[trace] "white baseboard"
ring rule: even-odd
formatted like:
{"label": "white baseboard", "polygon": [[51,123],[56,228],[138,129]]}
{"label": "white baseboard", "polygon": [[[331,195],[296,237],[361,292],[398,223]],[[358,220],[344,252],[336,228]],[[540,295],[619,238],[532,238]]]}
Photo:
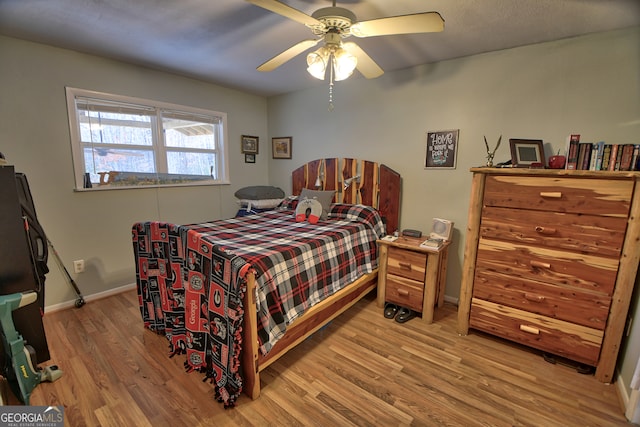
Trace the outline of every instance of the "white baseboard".
{"label": "white baseboard", "polygon": [[629,394],[628,394],[626,385],[624,382],[624,380],[618,372],[616,376],[615,383],[617,387],[619,397],[620,397],[622,405],[623,405],[623,409],[629,410],[630,398]]}
{"label": "white baseboard", "polygon": [[445,302],[453,304],[457,306],[459,301],[459,298],[452,297],[445,294],[444,299]]}
{"label": "white baseboard", "polygon": [[[136,284],[134,283],[123,286],[87,296],[83,296],[85,303],[97,300],[110,296],[131,290],[136,288]],[[75,300],[73,300],[49,306],[45,306],[45,313],[48,313],[70,308],[75,307]]]}

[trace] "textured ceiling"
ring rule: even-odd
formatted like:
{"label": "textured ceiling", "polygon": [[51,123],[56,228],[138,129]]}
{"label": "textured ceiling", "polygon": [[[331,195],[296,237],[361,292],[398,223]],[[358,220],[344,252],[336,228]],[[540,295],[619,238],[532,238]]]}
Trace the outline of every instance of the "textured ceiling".
{"label": "textured ceiling", "polygon": [[[267,73],[257,72],[256,67],[301,40],[312,38],[310,30],[300,24],[241,0],[0,0],[0,34],[116,59],[176,73],[266,96],[297,90],[322,83],[307,74],[304,53],[274,71]],[[358,43],[386,72],[416,65],[586,34],[640,25],[640,0],[343,0],[336,5],[353,11],[360,20],[431,11],[438,11],[445,20],[445,30],[441,33],[386,36],[350,40]],[[282,0],[288,5],[308,14],[320,8],[332,6],[329,0]]]}

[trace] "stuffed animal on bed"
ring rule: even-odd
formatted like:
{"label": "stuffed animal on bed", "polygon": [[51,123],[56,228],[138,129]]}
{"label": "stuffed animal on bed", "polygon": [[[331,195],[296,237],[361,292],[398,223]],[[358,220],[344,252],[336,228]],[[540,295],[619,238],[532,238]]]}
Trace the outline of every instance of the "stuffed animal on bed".
{"label": "stuffed animal on bed", "polygon": [[308,198],[304,198],[298,202],[296,209],[295,216],[296,222],[302,222],[306,220],[312,224],[316,224],[320,218],[322,214],[322,206],[320,202],[314,198],[312,199]]}

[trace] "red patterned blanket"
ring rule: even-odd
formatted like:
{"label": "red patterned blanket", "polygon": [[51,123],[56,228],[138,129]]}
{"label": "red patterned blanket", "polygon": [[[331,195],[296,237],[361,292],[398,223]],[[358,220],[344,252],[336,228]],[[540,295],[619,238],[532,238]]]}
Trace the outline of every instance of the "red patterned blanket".
{"label": "red patterned blanket", "polygon": [[257,285],[258,335],[262,351],[265,355],[285,332],[288,325],[308,308],[377,267],[377,247],[375,241],[384,234],[384,224],[374,208],[356,205],[334,204],[328,219],[313,225],[307,222],[295,222],[292,209],[280,210],[243,217],[182,226],[157,222],[136,223],[133,227],[133,243],[137,269],[137,281],[141,312],[145,325],[152,330],[164,332],[169,340],[172,353],[187,353],[187,368],[201,370],[215,380],[217,396],[228,406],[233,405],[242,388],[239,365],[239,357],[242,346],[240,334],[244,311],[242,302],[246,286],[246,274],[250,269],[255,272]]}

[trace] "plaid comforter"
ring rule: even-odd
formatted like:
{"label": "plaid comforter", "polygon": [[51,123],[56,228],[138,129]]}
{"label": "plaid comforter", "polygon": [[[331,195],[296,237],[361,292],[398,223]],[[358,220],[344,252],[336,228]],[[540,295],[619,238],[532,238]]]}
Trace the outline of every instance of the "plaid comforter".
{"label": "plaid comforter", "polygon": [[312,224],[305,222],[296,223],[292,209],[270,211],[256,215],[182,226],[156,222],[138,223],[133,226],[134,251],[136,259],[138,291],[142,316],[146,326],[157,331],[164,331],[169,339],[173,353],[187,353],[187,367],[204,371],[216,381],[216,392],[226,405],[232,404],[241,390],[242,380],[239,376],[239,356],[241,349],[241,330],[244,310],[242,300],[246,286],[246,273],[251,270],[255,272],[257,284],[258,333],[261,353],[266,354],[284,334],[288,325],[312,306],[377,267],[377,252],[376,239],[384,235],[384,225],[378,212],[373,208],[356,205],[334,204],[327,220]]}

